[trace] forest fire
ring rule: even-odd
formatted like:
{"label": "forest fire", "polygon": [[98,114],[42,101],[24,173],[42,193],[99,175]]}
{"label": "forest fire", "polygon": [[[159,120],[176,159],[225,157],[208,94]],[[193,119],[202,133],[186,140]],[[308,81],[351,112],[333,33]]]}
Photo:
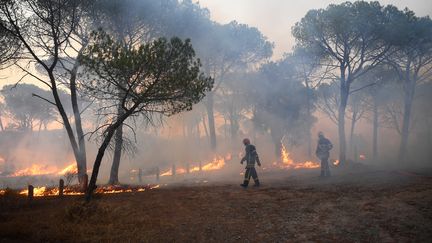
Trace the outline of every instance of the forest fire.
{"label": "forest fire", "polygon": [[32,164],[31,167],[22,169],[15,172],[10,175],[10,177],[29,176],[47,175],[51,174],[55,174],[57,170],[56,168],[51,166],[45,165],[36,164]]}
{"label": "forest fire", "polygon": [[18,177],[29,176],[56,175],[77,174],[78,171],[77,168],[76,162],[73,162],[73,163],[69,165],[62,169],[60,169],[56,168],[58,167],[41,164],[33,164],[29,167],[18,170],[13,173],[9,175],[6,176],[9,177]]}
{"label": "forest fire", "polygon": [[225,161],[231,159],[231,154],[227,154],[225,157],[221,156],[215,156],[211,162],[208,162],[203,165],[193,167],[189,170],[184,168],[180,168],[175,169],[174,167],[160,174],[162,175],[159,176],[172,176],[173,174],[173,170],[174,168],[175,170],[175,174],[184,174],[189,172],[192,173],[202,171],[211,171],[218,170],[222,169],[225,165]]}
{"label": "forest fire", "polygon": [[59,172],[57,173],[58,175],[73,174],[77,174],[78,172],[78,170],[76,162],[73,162],[73,163],[63,169]]}
{"label": "forest fire", "polygon": [[[98,187],[95,191],[95,193],[102,194],[113,194],[122,193],[143,192],[149,190],[160,188],[160,185],[148,185],[146,186],[140,186],[134,187],[130,186],[106,186]],[[34,187],[33,196],[37,197],[54,196],[59,196],[59,188],[49,188],[45,186],[39,187]],[[63,195],[84,195],[84,192],[80,191],[78,187],[68,187],[63,190]],[[19,195],[28,196],[28,189],[25,189],[18,192]],[[7,190],[0,190],[0,195],[4,195]]]}
{"label": "forest fire", "polygon": [[146,0],[0,0],[0,242],[193,242],[197,241],[232,242],[316,242],[429,242],[432,237],[432,97],[432,0],[343,0],[308,1]]}
{"label": "forest fire", "polygon": [[[222,169],[225,165],[225,159],[229,159],[228,160],[231,158],[231,154],[228,154],[228,155],[224,157],[218,156],[213,159],[214,160],[206,164],[201,167],[202,171],[210,171]],[[191,172],[199,171],[200,169],[199,167],[195,167],[191,169]]]}
{"label": "forest fire", "polygon": [[310,161],[302,162],[294,162],[294,160],[290,157],[290,153],[289,153],[286,148],[282,143],[281,156],[282,164],[274,163],[274,165],[276,165],[284,169],[310,169],[319,168],[320,166],[318,163]]}

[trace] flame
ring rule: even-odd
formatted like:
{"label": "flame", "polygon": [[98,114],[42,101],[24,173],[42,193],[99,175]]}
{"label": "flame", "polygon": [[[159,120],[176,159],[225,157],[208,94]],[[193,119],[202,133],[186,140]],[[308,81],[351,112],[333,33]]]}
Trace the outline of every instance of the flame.
{"label": "flame", "polygon": [[171,176],[172,174],[172,170],[171,169],[167,171],[159,175],[162,176]]}
{"label": "flame", "polygon": [[359,155],[359,159],[362,160],[366,160],[366,156],[364,154],[360,154],[362,155]]}
{"label": "flame", "polygon": [[123,189],[119,188],[121,189],[115,188],[99,188],[97,189],[96,189],[95,193],[112,194],[119,193],[132,192],[132,189]]}
{"label": "flame", "polygon": [[7,190],[1,189],[0,191],[0,195],[5,195],[6,191]]}
{"label": "flame", "polygon": [[[230,160],[231,158],[231,154],[227,154],[226,156],[215,156],[212,161],[208,162],[201,166],[201,170],[199,165],[191,168],[189,171],[191,173],[195,172],[199,172],[200,170],[205,171],[210,171],[222,169],[225,165],[225,160]],[[187,169],[181,168],[177,168],[176,170],[176,174],[182,174],[187,173]],[[172,169],[170,169],[160,174],[160,176],[171,176],[172,174]]]}
{"label": "flame", "polygon": [[[43,196],[51,194],[47,191],[45,186],[41,187],[35,187],[33,190],[33,196],[38,197]],[[28,195],[28,189],[24,190],[23,190],[18,193],[21,195]],[[57,189],[57,193],[58,195],[58,191]]]}
{"label": "flame", "polygon": [[333,165],[338,166],[340,162],[339,160],[335,160],[333,163]]}
{"label": "flame", "polygon": [[45,165],[35,164],[34,163],[31,167],[27,168],[17,171],[11,175],[9,175],[13,177],[20,176],[26,176],[43,175],[54,174],[57,170],[56,168]]}
{"label": "flame", "polygon": [[[319,168],[320,166],[318,163],[310,161],[302,162],[294,162],[294,161],[290,156],[290,154],[282,142],[281,155],[282,165],[281,165],[278,167],[284,168],[291,169],[289,168],[300,169],[310,169]],[[276,162],[275,162],[272,164],[276,166],[279,164]]]}
{"label": "flame", "polygon": [[220,169],[224,167],[225,163],[225,159],[221,157],[215,157],[212,162],[209,163],[203,166],[202,165],[202,170],[205,171],[219,170]]}
{"label": "flame", "polygon": [[295,166],[293,167],[296,169],[304,168],[311,169],[318,168],[321,166],[318,163],[310,161],[305,161],[307,162],[298,163],[297,162]]}
{"label": "flame", "polygon": [[[28,176],[49,175],[64,175],[69,173],[72,174],[77,174],[78,172],[76,162],[73,162],[73,163],[69,165],[64,168],[59,170],[58,167],[46,165],[44,165],[40,163],[32,164],[30,167],[19,170],[8,176],[11,177]],[[1,161],[1,156],[0,158],[0,163]]]}
{"label": "flame", "polygon": [[[131,188],[126,188],[119,186],[110,186],[100,187],[95,190],[95,193],[102,194],[111,194],[122,193],[139,192],[143,192],[149,189],[155,189],[160,187],[160,185],[155,185],[151,186],[141,187]],[[45,186],[40,187],[35,187],[33,191],[33,197],[54,196],[59,196],[59,188],[48,188]],[[84,195],[84,192],[79,191],[79,189],[75,188],[65,188],[62,195]],[[28,196],[28,189],[19,191],[19,195]],[[4,195],[7,190],[0,190],[0,195]]]}
{"label": "flame", "polygon": [[291,166],[294,164],[294,161],[290,158],[289,153],[284,145],[285,144],[282,144],[281,155],[282,162],[284,165]]}
{"label": "flame", "polygon": [[177,169],[176,170],[176,174],[182,174],[187,173],[187,170],[183,168],[179,168]]}
{"label": "flame", "polygon": [[78,170],[76,162],[73,163],[63,169],[59,172],[57,173],[58,175],[73,174],[77,174],[78,172]]}

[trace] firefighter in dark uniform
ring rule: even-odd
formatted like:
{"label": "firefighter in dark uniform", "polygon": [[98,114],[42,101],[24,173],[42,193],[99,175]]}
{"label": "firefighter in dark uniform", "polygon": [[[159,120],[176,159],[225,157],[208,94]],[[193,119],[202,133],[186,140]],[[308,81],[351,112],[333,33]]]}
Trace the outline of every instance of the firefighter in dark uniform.
{"label": "firefighter in dark uniform", "polygon": [[319,137],[316,151],[316,155],[321,161],[321,177],[329,177],[330,175],[329,162],[330,151],[333,147],[333,146],[329,139],[325,138],[324,134],[322,132],[318,132],[318,137]]}
{"label": "firefighter in dark uniform", "polygon": [[255,183],[254,186],[259,186],[260,184],[255,167],[255,163],[257,163],[259,167],[261,165],[256,149],[254,145],[250,144],[250,140],[248,138],[244,138],[246,139],[243,139],[243,143],[245,146],[245,155],[242,159],[240,163],[243,164],[244,161],[246,161],[245,175],[243,184],[240,185],[245,188],[248,186],[250,178],[252,177],[253,178]]}

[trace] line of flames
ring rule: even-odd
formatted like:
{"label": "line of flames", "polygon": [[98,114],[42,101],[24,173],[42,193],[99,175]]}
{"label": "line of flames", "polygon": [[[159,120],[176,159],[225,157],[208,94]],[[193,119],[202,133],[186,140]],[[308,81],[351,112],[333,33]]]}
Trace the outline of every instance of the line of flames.
{"label": "line of flames", "polygon": [[78,172],[76,162],[74,162],[62,169],[58,169],[57,167],[45,165],[39,163],[33,164],[30,167],[19,170],[7,176],[10,177],[31,176],[52,175],[64,175],[69,173],[70,174],[77,174]]}
{"label": "line of flames", "polygon": [[[212,161],[206,163],[200,167],[201,166],[196,166],[189,169],[189,173],[199,172],[200,170],[203,171],[209,171],[218,170],[222,169],[225,165],[225,161],[227,160],[231,160],[231,154],[227,154],[226,156],[215,156]],[[183,174],[188,173],[188,170],[184,168],[176,168],[176,174]],[[173,176],[172,169],[170,169],[160,174],[162,175],[159,176]]]}
{"label": "line of flames", "polygon": [[[123,193],[142,192],[155,189],[160,188],[161,185],[150,185],[143,187],[135,187],[127,188],[115,186],[110,186],[100,187],[95,190],[95,193],[100,194],[110,194]],[[35,187],[32,194],[36,197],[51,196],[59,196],[59,188],[49,188],[45,186]],[[78,191],[73,188],[65,188],[62,195],[84,195],[84,192]],[[27,196],[28,194],[28,189],[25,189],[18,192],[20,195]],[[0,195],[4,195],[7,190],[0,190]]]}

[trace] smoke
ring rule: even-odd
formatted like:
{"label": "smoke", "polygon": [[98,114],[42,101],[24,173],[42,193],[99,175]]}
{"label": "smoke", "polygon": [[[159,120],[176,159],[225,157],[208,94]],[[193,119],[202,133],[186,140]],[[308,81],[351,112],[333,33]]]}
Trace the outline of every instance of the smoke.
{"label": "smoke", "polygon": [[[283,164],[282,152],[288,152],[294,163],[319,162],[315,155],[317,133],[321,130],[334,145],[330,158],[331,162],[337,160],[339,151],[337,126],[327,113],[320,110],[316,102],[321,102],[317,89],[310,94],[290,61],[283,60],[267,63],[270,45],[265,36],[256,34],[256,29],[234,24],[230,25],[247,31],[238,33],[244,39],[254,38],[261,49],[256,52],[264,56],[253,65],[228,62],[246,56],[256,58],[250,50],[233,57],[226,55],[218,56],[224,44],[216,40],[227,40],[225,32],[207,32],[213,24],[222,29],[224,25],[212,22],[208,17],[208,11],[187,1],[164,1],[165,5],[158,5],[156,1],[141,1],[142,6],[151,6],[148,17],[143,20],[145,41],[158,36],[173,36],[190,37],[203,64],[203,70],[214,76],[219,89],[214,92],[214,117],[217,142],[217,148],[212,148],[207,109],[208,100],[204,100],[191,111],[158,120],[152,125],[138,118],[134,121],[127,121],[129,126],[125,128],[125,149],[121,159],[119,178],[123,184],[136,184],[193,183],[197,181],[226,182],[241,181],[244,168],[239,162],[244,154],[243,138],[249,138],[256,147],[264,168],[257,173],[265,173],[270,170],[283,171],[280,176],[287,176],[288,172],[280,169]],[[61,124],[53,121],[46,130],[24,131],[6,130],[0,131],[0,187],[23,187],[27,184],[54,185],[63,175],[57,173],[75,162],[68,138]],[[403,101],[400,88],[392,87],[395,91],[379,106],[378,155],[374,159],[372,110],[368,107],[356,124],[352,139],[348,138],[348,158],[350,163],[395,167],[400,137],[398,129]],[[427,166],[432,157],[430,149],[432,145],[430,99],[432,90],[430,84],[425,84],[419,88],[413,110],[414,115],[409,142],[410,166]],[[97,150],[98,140],[90,134],[98,123],[94,106],[86,110],[83,116],[86,131],[88,168],[90,173]],[[98,180],[101,185],[108,181],[112,160],[111,151],[103,160]],[[136,1],[128,1],[115,16],[121,19],[136,11]],[[118,21],[112,32],[143,27],[138,24],[132,28],[130,21]],[[225,73],[213,71],[218,68],[236,66]],[[348,112],[346,134],[350,132],[350,112]],[[7,114],[1,113],[1,119],[8,120]],[[327,107],[332,112],[337,112],[337,107]],[[300,168],[318,173],[317,169]],[[307,107],[308,94],[312,103]],[[235,43],[234,49],[239,49],[239,43]],[[106,8],[112,11],[117,5]],[[264,63],[259,69],[255,67]],[[150,33],[153,28],[158,30]]]}

